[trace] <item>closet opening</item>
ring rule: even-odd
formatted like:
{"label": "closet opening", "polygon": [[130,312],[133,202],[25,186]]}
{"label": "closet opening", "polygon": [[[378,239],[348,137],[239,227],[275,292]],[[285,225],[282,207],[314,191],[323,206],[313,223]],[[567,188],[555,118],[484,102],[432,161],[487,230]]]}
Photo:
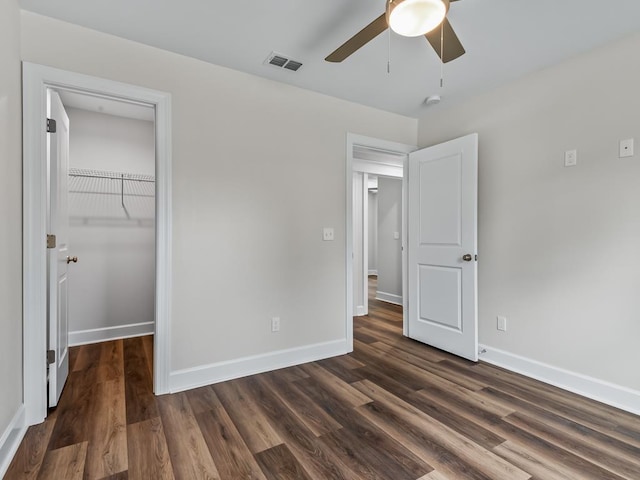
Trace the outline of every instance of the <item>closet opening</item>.
{"label": "closet opening", "polygon": [[[48,322],[48,349],[60,351],[65,335],[68,346],[67,375],[85,375],[92,367],[92,359],[110,358],[108,377],[120,375],[133,363],[145,365],[143,379],[149,391],[153,390],[153,336],[155,328],[156,262],[156,166],[155,109],[151,106],[59,89],[48,89],[52,108],[59,98],[61,105],[57,115],[63,116],[67,131],[56,127],[56,140],[49,145],[53,152],[56,143],[69,142],[65,153],[62,148],[57,159],[51,158],[49,168],[48,218],[51,230],[57,232],[57,247],[65,250],[62,257],[55,247],[49,254],[58,256],[57,276],[48,275],[49,311],[55,308],[58,323]],[[55,407],[63,389],[66,375],[54,362],[48,372],[48,406]],[[95,372],[94,382],[106,381],[101,372]],[[50,283],[58,281],[58,292]]]}

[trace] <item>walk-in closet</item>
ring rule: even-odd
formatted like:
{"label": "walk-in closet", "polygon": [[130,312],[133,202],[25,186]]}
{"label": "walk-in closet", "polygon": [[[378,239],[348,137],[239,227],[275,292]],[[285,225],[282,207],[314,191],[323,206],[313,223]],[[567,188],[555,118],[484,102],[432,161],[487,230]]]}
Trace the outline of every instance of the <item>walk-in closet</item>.
{"label": "walk-in closet", "polygon": [[155,263],[155,147],[153,110],[149,108],[121,108],[117,105],[94,103],[88,107],[71,94],[63,97],[69,120],[69,173],[68,177],[69,249],[73,263],[69,272],[69,345],[76,345],[154,333]]}

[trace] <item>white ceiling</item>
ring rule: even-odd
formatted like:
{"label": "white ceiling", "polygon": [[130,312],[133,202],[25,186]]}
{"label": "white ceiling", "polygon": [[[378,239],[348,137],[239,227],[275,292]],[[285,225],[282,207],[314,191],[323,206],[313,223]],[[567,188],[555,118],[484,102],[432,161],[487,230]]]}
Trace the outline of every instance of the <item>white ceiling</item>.
{"label": "white ceiling", "polygon": [[[115,35],[224,66],[377,108],[419,118],[427,108],[423,103],[427,95],[440,94],[450,104],[591,49],[640,30],[640,0],[461,0],[451,4],[449,19],[467,51],[466,55],[444,66],[444,89],[440,89],[440,61],[424,38],[406,38],[391,34],[391,74],[387,73],[389,35],[382,34],[342,63],[334,64],[323,61],[327,55],[384,11],[385,0],[230,0],[112,0],[99,2],[94,0],[20,0],[22,8]],[[273,50],[305,64],[296,73],[262,63]]]}

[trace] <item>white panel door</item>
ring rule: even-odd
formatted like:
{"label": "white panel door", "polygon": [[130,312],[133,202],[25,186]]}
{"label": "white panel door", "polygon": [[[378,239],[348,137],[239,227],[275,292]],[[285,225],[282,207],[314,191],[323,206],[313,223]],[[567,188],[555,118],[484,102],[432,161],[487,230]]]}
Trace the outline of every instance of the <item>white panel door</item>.
{"label": "white panel door", "polygon": [[56,247],[48,250],[48,331],[48,349],[55,351],[55,360],[49,367],[49,407],[56,406],[67,378],[69,366],[68,343],[68,266],[70,261],[68,239],[68,171],[69,149],[69,120],[59,96],[55,91],[48,91],[48,118],[56,121],[56,132],[48,133],[49,188],[48,233],[56,235]]}
{"label": "white panel door", "polygon": [[478,356],[477,337],[477,167],[478,135],[473,134],[455,140],[414,152],[409,155],[407,174],[408,196],[407,211],[408,233],[408,337],[476,362]]}

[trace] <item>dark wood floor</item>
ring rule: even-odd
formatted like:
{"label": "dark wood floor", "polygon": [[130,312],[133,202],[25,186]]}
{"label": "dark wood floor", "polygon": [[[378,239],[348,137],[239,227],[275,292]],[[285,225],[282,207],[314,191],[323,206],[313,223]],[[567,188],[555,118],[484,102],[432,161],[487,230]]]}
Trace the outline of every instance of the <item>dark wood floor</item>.
{"label": "dark wood floor", "polygon": [[227,382],[182,393],[154,398],[151,391],[152,338],[129,339],[71,349],[71,373],[59,406],[43,424],[30,428],[5,479],[39,478],[46,479],[104,478],[115,479],[340,479],[434,480],[453,479],[558,479],[573,480],[640,479],[640,418],[485,364],[473,364],[401,337],[401,308],[371,300],[369,316],[355,319],[355,350],[353,354]]}

